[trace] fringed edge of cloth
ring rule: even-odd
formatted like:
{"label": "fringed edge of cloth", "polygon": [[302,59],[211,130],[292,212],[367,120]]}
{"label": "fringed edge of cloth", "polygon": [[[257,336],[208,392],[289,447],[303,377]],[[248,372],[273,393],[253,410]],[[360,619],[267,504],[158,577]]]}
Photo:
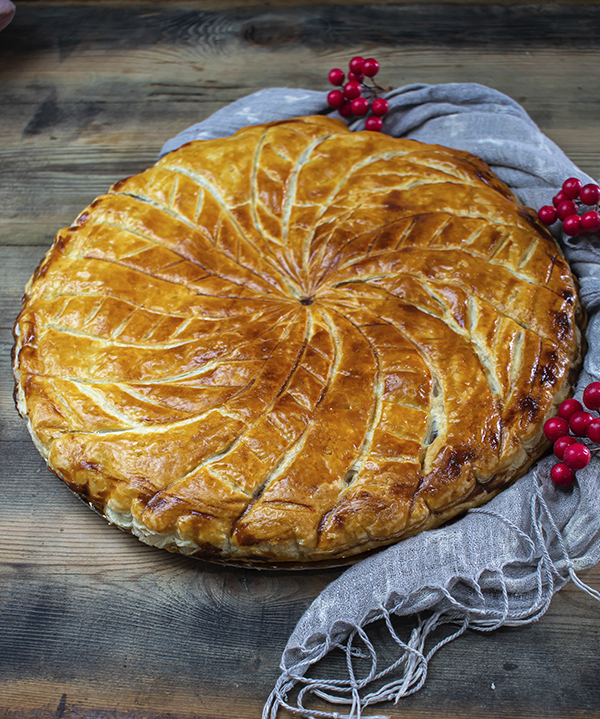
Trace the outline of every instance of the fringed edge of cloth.
{"label": "fringed edge of cloth", "polygon": [[[537,621],[547,611],[554,593],[571,579],[579,588],[600,602],[600,593],[578,578],[573,561],[567,551],[563,537],[542,494],[541,478],[537,470],[534,476],[534,490],[530,505],[532,534],[527,534],[505,517],[489,509],[479,508],[470,511],[487,515],[507,525],[529,549],[532,562],[536,565],[534,599],[526,609],[508,587],[515,580],[510,574],[511,563],[501,571],[483,572],[475,583],[468,583],[482,605],[470,606],[445,587],[436,588],[429,612],[416,615],[416,624],[407,642],[399,636],[392,622],[394,616],[406,616],[401,610],[409,598],[397,601],[392,608],[381,607],[363,626],[350,627],[345,638],[327,636],[322,642],[312,647],[309,656],[291,668],[281,665],[282,672],[263,709],[262,719],[275,719],[281,708],[311,719],[360,719],[367,708],[383,702],[396,702],[419,691],[425,683],[430,660],[441,648],[460,636],[468,629],[484,632],[491,632],[503,626],[519,626]],[[383,620],[389,635],[400,650],[397,658],[380,670],[377,648],[369,636],[367,626]],[[344,652],[347,675],[346,679],[322,679],[305,676],[308,671],[335,648]],[[309,708],[305,704],[314,697],[344,708],[343,712]],[[502,610],[492,610],[485,600],[491,593],[502,598]],[[435,630],[445,630],[446,635],[427,650],[426,642]],[[355,665],[357,660],[370,662],[370,669],[359,678]],[[389,719],[388,715],[369,715],[369,719]],[[290,704],[292,692],[294,704]]]}

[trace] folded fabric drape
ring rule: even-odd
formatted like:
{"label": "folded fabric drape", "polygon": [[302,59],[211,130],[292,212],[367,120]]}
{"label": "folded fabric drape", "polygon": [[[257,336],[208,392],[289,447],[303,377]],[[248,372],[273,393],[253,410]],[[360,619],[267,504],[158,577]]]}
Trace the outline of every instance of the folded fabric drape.
{"label": "folded fabric drape", "polygon": [[[439,648],[469,628],[484,631],[531,622],[539,618],[548,608],[552,595],[570,579],[600,600],[600,595],[579,581],[575,572],[594,566],[600,559],[600,460],[594,458],[570,489],[556,488],[549,479],[552,457],[540,460],[522,479],[487,504],[450,525],[412,537],[355,564],[321,593],[297,624],[283,653],[280,678],[264,708],[263,719],[274,719],[282,706],[307,717],[360,718],[366,707],[416,692],[425,682],[428,661]],[[551,202],[566,177],[578,177],[584,184],[591,182],[537,126],[517,102],[497,91],[477,84],[412,85],[386,93],[391,108],[384,119],[384,133],[468,151],[482,157],[523,203],[536,209]],[[338,114],[327,107],[326,93],[273,87],[240,99],[166,142],[162,155],[191,140],[224,137],[245,126],[306,115]],[[580,399],[585,385],[600,378],[600,237],[558,238],[580,282],[580,297],[589,317],[587,332],[588,351],[575,396]],[[397,657],[384,668],[377,662],[378,648],[367,632],[374,622],[383,622],[398,647]],[[334,647],[346,653],[346,672],[344,677],[318,678],[319,663]],[[417,616],[411,637],[403,640],[394,629],[394,616]],[[312,708],[306,704],[312,695],[335,706],[337,711]],[[445,637],[429,648],[427,638],[438,627],[447,627]],[[363,118],[350,125],[352,130],[363,130]]]}

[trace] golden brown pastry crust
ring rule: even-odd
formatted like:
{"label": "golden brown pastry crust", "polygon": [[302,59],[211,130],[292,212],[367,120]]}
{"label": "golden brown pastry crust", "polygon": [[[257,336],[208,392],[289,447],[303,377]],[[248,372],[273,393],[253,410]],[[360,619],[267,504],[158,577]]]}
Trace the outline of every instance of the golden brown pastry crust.
{"label": "golden brown pastry crust", "polygon": [[27,286],[23,309],[15,325],[15,370],[18,406],[51,470],[107,517],[151,544],[199,556],[244,563],[289,564],[339,561],[435,526],[471,506],[481,504],[520,475],[543,450],[542,422],[568,394],[573,373],[580,363],[579,307],[570,269],[549,233],[480,159],[466,153],[369,132],[350,133],[340,121],[315,117],[247,128],[226,139],[189,143],[138,175],[119,182],[62,231]]}

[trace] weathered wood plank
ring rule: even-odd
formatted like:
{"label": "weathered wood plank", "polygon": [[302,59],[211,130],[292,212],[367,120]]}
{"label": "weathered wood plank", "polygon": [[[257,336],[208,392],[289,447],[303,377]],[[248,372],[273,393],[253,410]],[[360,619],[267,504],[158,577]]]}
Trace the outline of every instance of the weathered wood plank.
{"label": "weathered wood plank", "polygon": [[31,275],[43,257],[49,246],[31,246],[21,247],[17,245],[9,245],[0,245],[0,330],[11,329],[20,309],[25,285]]}
{"label": "weathered wood plank", "polygon": [[14,380],[12,375],[11,362],[11,351],[13,344],[12,332],[7,329],[0,329],[0,462],[5,449],[4,442],[19,441],[26,443],[30,441],[25,421],[20,418],[15,408],[13,397]]}
{"label": "weathered wood plank", "polygon": [[[125,3],[121,0],[19,0],[19,6],[34,4],[49,7],[70,7],[76,5],[83,8],[93,5],[103,7],[121,7],[125,4],[147,12],[151,9],[155,12],[165,7],[191,11],[221,11],[233,9],[249,9],[254,12],[265,11],[267,4],[258,0],[129,0]],[[441,0],[386,0],[374,0],[368,5],[399,5],[420,6],[439,5]],[[365,6],[365,0],[331,0],[326,3],[321,0],[303,0],[301,7],[312,7],[326,4],[333,7],[341,5],[356,6]],[[576,8],[586,5],[596,5],[598,0],[562,0],[558,3],[546,3],[560,6],[565,9],[569,7]],[[519,0],[479,0],[478,4],[483,6],[488,5],[500,6],[505,5],[529,5]],[[267,8],[296,8],[301,4],[296,0],[271,0]],[[474,5],[473,0],[445,0],[444,5]]]}
{"label": "weathered wood plank", "polygon": [[[132,99],[128,104],[106,99],[91,124],[79,121],[81,100],[74,101],[73,94],[91,97],[99,89],[95,83],[76,82],[68,70],[78,65],[88,68],[89,78],[98,59],[85,55],[65,61],[62,70],[57,58],[40,59],[54,74],[58,89],[32,93],[32,97],[18,100],[5,96],[0,86],[0,107],[12,104],[12,120],[0,126],[0,138],[4,148],[0,156],[0,190],[4,205],[0,221],[0,234],[8,244],[48,244],[58,228],[69,224],[86,205],[118,179],[142,170],[153,163],[163,142],[185,127],[207,116],[227,102],[259,89],[256,81],[224,95],[218,90],[210,90],[210,99],[184,103],[166,91],[170,79],[155,73],[153,79],[164,86],[157,98],[144,102],[139,85],[145,83],[147,93],[159,92],[149,87],[149,75],[131,79]],[[545,52],[536,55],[503,56],[490,54],[429,52],[412,54],[402,51],[381,58],[390,81],[399,85],[414,81],[479,81],[508,93],[521,102],[546,133],[585,171],[600,178],[600,134],[596,131],[595,120],[600,114],[600,78],[596,71],[596,57],[578,52],[560,55],[566,68],[557,81],[549,70],[556,61],[556,54]],[[290,51],[279,59],[281,77],[274,77],[263,54],[256,62],[258,78],[269,76],[273,85],[285,85],[284,72],[307,61],[298,51]],[[327,68],[334,64],[342,64],[350,53],[338,53],[332,58],[319,58],[319,72],[306,83],[300,78],[288,84],[323,89]],[[38,134],[27,136],[25,132],[45,110],[52,92],[56,93],[54,120],[45,125],[37,124]],[[148,59],[141,54],[129,57],[130,64],[141,69]],[[235,73],[242,74],[243,57],[239,54]],[[583,83],[587,88],[585,96],[576,88]],[[149,62],[148,74],[153,74],[154,65]],[[182,80],[192,86],[195,77]],[[129,85],[117,91],[127,95]],[[185,64],[182,73],[193,72]],[[182,93],[181,84],[172,89]]]}
{"label": "weathered wood plank", "polygon": [[[55,708],[64,693],[71,716],[108,716],[109,712],[128,712],[137,719],[152,711],[176,717],[258,716],[266,690],[276,680],[277,646],[285,643],[285,626],[305,604],[287,602],[278,608],[270,594],[270,575],[242,570],[187,572],[180,568],[177,575],[129,579],[120,577],[100,583],[75,581],[71,575],[36,581],[25,576],[7,584],[11,597],[2,596],[8,630],[0,639],[0,649],[10,658],[10,673],[3,672],[0,694],[7,715],[12,706],[19,709],[18,717],[39,716]],[[473,717],[473,703],[492,717],[598,716],[599,688],[596,678],[599,664],[595,643],[584,640],[595,635],[598,610],[579,594],[574,599],[565,591],[556,597],[548,615],[535,625],[483,635],[472,633],[448,647],[432,662],[428,684],[419,695],[402,701],[390,714],[399,717]],[[572,688],[573,678],[565,676],[565,665],[577,676],[577,692]],[[241,703],[239,711],[231,714],[232,701]],[[340,661],[339,657],[328,664],[331,671]],[[26,575],[28,567],[24,564],[15,567]]]}
{"label": "weathered wood plank", "polygon": [[597,47],[600,43],[594,24],[598,11],[591,5],[578,5],[576,13],[569,4],[549,3],[535,5],[475,3],[398,4],[332,5],[293,6],[282,8],[276,6],[230,7],[218,11],[165,4],[148,13],[148,6],[102,4],[72,5],[66,7],[71,23],[57,23],[64,6],[47,3],[29,3],[26,21],[16,16],[4,44],[10,51],[23,52],[57,47],[65,55],[82,43],[114,48],[123,35],[129,47],[161,43],[168,45],[189,42],[220,49],[232,42],[276,48],[294,42],[314,49],[365,42],[396,46],[401,45],[443,44],[451,47],[496,44],[505,49],[511,46],[529,47],[547,44]]}
{"label": "weathered wood plank", "polygon": [[[326,75],[331,66],[344,65],[353,52],[376,52],[381,63],[381,81],[387,85],[399,86],[415,82],[480,82],[507,93],[522,104],[545,131],[559,129],[567,133],[564,139],[597,150],[593,134],[575,136],[596,126],[600,80],[595,73],[597,53],[574,47],[557,50],[544,48],[502,53],[490,50],[400,47],[392,49],[353,45],[346,48],[323,51],[312,55],[294,46],[278,52],[276,66],[271,52],[233,48],[217,62],[182,49],[177,53],[158,48],[143,50],[117,50],[107,56],[85,47],[63,61],[56,52],[43,52],[29,63],[25,83],[10,76],[20,68],[19,60],[0,51],[2,62],[0,94],[3,120],[0,133],[4,139],[0,160],[4,171],[30,170],[47,160],[52,170],[70,171],[84,164],[90,172],[123,171],[133,162],[143,164],[155,158],[164,140],[233,100],[266,86],[299,87],[327,91]],[[22,153],[39,146],[41,140],[44,154],[40,158]],[[92,73],[99,63],[104,67],[101,78]],[[562,65],[559,76],[554,73],[557,61]],[[310,68],[300,70],[310,56]],[[65,143],[72,147],[63,155]]]}
{"label": "weathered wood plank", "polygon": [[[598,7],[549,5],[542,8],[482,5],[380,6],[374,14],[368,7],[356,6],[349,10],[338,7],[232,9],[224,13],[190,11],[188,7],[128,7],[90,8],[57,3],[25,4],[0,41],[0,141],[0,190],[4,200],[0,232],[10,243],[33,244],[50,241],[57,228],[70,222],[83,207],[116,180],[152,164],[164,140],[227,103],[264,86],[291,86],[325,90],[327,69],[344,64],[352,53],[376,54],[382,63],[381,81],[385,84],[400,85],[414,81],[433,82],[475,81],[498,88],[521,102],[539,124],[590,175],[600,177],[600,136],[595,130],[600,110],[600,78],[597,73],[596,28],[600,17]],[[451,31],[469,16],[468,31],[487,41],[484,47],[477,41],[462,42],[462,34]],[[267,37],[265,28],[302,28],[285,40]],[[536,36],[524,43],[520,25]],[[445,25],[454,40],[437,31]]]}

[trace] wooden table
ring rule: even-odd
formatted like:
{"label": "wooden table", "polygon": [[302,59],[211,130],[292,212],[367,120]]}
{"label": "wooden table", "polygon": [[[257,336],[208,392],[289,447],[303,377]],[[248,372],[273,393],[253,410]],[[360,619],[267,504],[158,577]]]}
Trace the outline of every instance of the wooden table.
{"label": "wooden table", "polygon": [[[164,140],[226,104],[265,85],[326,89],[327,72],[357,54],[379,58],[382,83],[473,81],[493,86],[521,102],[541,127],[585,172],[600,178],[600,6],[593,4],[393,4],[361,5],[354,3],[296,5],[280,0],[256,8],[249,2],[87,2],[45,0],[19,3],[14,22],[0,34],[0,344],[0,544],[0,719],[38,717],[112,719],[256,718],[277,677],[280,655],[296,622],[314,598],[341,570],[289,573],[229,569],[190,560],[147,547],[98,518],[47,471],[13,406],[10,364],[11,328],[27,278],[45,253],[55,233],[110,184],[153,163]],[[469,633],[443,650],[432,662],[425,689],[388,710],[392,717],[600,717],[600,606],[570,584],[555,597],[547,614],[536,625],[484,635]],[[600,590],[600,566],[583,574],[582,578]]]}

